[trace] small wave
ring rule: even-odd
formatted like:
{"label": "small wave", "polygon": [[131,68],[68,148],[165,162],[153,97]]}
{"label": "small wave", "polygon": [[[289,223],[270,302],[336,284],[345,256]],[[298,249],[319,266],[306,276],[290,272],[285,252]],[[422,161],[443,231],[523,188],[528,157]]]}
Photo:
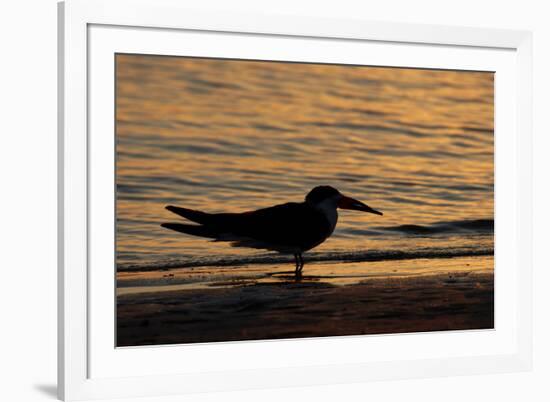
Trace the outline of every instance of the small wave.
{"label": "small wave", "polygon": [[[327,263],[346,262],[363,262],[420,259],[432,259],[477,256],[488,256],[494,254],[494,249],[490,247],[479,247],[434,248],[421,248],[413,250],[366,250],[339,252],[308,253],[305,258],[306,262],[323,262]],[[117,264],[118,271],[143,271],[166,270],[179,268],[212,267],[220,267],[248,265],[290,263],[294,261],[292,257],[276,254],[264,254],[245,257],[218,257],[190,258],[183,260],[175,260],[145,264]]]}
{"label": "small wave", "polygon": [[452,233],[459,233],[470,232],[487,234],[494,231],[494,220],[490,219],[479,219],[477,220],[466,220],[446,222],[437,222],[427,225],[418,225],[410,224],[388,227],[379,227],[375,229],[386,231],[399,232],[406,234],[421,235]]}

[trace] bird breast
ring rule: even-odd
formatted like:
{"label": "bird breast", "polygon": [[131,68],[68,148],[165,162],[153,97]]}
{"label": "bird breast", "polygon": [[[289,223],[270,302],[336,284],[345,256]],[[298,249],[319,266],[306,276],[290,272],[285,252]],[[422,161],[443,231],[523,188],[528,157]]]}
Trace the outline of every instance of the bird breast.
{"label": "bird breast", "polygon": [[315,207],[325,216],[329,224],[330,232],[329,236],[334,230],[338,219],[338,215],[336,206],[329,202],[322,202]]}

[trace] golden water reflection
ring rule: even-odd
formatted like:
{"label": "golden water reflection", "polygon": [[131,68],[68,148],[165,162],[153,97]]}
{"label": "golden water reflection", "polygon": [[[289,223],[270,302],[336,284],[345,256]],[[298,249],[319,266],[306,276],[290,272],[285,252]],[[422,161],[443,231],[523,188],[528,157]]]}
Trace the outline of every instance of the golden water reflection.
{"label": "golden water reflection", "polygon": [[167,203],[214,212],[248,210],[301,199],[315,185],[328,184],[384,212],[384,217],[342,212],[335,234],[313,252],[365,249],[411,249],[422,246],[445,247],[464,244],[492,246],[492,233],[474,237],[450,232],[428,236],[417,236],[383,229],[404,225],[430,225],[434,223],[493,219],[493,104],[494,78],[492,73],[228,60],[118,54],[116,60],[117,213],[117,261],[119,266],[216,255],[247,255],[258,251],[243,250],[186,236],[161,228],[160,223],[176,219],[164,207]]}

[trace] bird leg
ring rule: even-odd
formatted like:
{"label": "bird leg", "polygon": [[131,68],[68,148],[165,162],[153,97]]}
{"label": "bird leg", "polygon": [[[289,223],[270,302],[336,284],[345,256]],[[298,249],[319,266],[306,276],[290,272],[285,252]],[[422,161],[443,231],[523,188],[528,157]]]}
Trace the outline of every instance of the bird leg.
{"label": "bird leg", "polygon": [[298,276],[300,275],[300,265],[299,254],[295,253],[294,255],[295,259],[295,265],[296,263],[295,270],[295,275]]}
{"label": "bird leg", "polygon": [[295,253],[294,255],[296,263],[295,273],[295,277],[298,282],[301,279],[302,275],[302,271],[304,264],[303,258],[301,253]]}

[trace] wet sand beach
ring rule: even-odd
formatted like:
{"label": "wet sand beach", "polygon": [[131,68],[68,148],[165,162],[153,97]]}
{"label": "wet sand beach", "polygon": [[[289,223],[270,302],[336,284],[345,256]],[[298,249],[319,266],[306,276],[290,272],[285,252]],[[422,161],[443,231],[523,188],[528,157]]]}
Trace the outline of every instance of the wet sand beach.
{"label": "wet sand beach", "polygon": [[472,265],[473,259],[449,259],[440,263],[452,266],[464,266],[463,270],[415,275],[355,277],[355,281],[339,281],[328,275],[306,275],[298,283],[289,273],[282,271],[270,276],[265,281],[242,277],[191,286],[184,284],[174,287],[153,286],[149,292],[145,288],[135,291],[120,291],[117,300],[117,346],[155,345],[246,340],[273,339],[372,334],[380,334],[471,329],[492,329],[494,324],[494,299],[492,259],[478,257]]}

